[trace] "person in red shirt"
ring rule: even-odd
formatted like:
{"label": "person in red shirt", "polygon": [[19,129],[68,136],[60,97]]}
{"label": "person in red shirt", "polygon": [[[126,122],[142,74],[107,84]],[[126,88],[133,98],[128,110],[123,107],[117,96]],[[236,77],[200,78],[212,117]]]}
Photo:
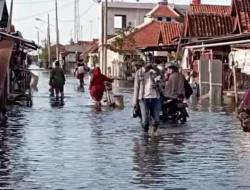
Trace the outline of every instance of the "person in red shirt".
{"label": "person in red shirt", "polygon": [[93,72],[93,74],[91,79],[89,88],[92,99],[97,103],[95,104],[100,106],[100,101],[102,100],[103,94],[105,90],[105,82],[113,82],[114,79],[111,79],[106,76],[102,74],[99,67],[96,67]]}

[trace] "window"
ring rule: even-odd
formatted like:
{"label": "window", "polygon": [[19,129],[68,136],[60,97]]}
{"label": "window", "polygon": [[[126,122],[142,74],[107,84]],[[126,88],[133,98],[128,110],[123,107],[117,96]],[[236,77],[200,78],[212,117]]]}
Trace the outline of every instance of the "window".
{"label": "window", "polygon": [[167,23],[168,22],[171,22],[171,18],[166,18]]}
{"label": "window", "polygon": [[114,27],[115,29],[119,29],[126,28],[126,15],[115,15],[114,18]]}
{"label": "window", "polygon": [[158,17],[157,19],[158,21],[162,21],[163,20],[162,17]]}

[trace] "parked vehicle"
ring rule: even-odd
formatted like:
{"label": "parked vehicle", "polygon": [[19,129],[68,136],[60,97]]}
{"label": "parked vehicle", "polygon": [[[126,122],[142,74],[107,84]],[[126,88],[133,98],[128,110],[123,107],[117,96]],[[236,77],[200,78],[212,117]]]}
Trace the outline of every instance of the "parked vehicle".
{"label": "parked vehicle", "polygon": [[179,122],[184,123],[186,122],[188,117],[189,117],[188,113],[186,109],[188,106],[186,102],[184,102],[184,95],[182,95],[177,98],[178,99],[167,99],[163,101],[163,105],[162,110],[161,119],[163,122],[166,121],[171,120],[176,122],[181,121]]}

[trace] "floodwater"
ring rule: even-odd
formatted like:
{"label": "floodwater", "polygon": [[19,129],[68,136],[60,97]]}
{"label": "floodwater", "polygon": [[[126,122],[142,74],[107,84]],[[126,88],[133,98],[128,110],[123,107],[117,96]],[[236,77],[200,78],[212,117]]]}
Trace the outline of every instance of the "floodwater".
{"label": "floodwater", "polygon": [[0,128],[0,189],[29,190],[37,189],[46,190],[76,190],[80,189],[95,190],[138,190],[142,189],[157,190],[183,190],[187,189],[196,190],[217,190],[250,189],[250,148],[249,135],[241,130],[238,121],[232,113],[230,108],[217,105],[211,105],[207,102],[201,103],[194,101],[190,104],[189,112],[191,116],[187,124],[181,125],[168,124],[161,126],[158,136],[147,138],[142,135],[138,119],[132,119],[131,103],[133,89],[122,87],[116,89],[117,93],[124,94],[126,107],[122,110],[116,110],[105,108],[101,111],[96,111],[93,106],[86,87],[86,92],[77,92],[78,81],[71,77],[67,77],[65,105],[56,104],[48,95],[48,73],[36,71],[40,77],[38,91],[34,93],[34,104],[32,108],[20,107],[14,107],[10,113],[7,125]]}

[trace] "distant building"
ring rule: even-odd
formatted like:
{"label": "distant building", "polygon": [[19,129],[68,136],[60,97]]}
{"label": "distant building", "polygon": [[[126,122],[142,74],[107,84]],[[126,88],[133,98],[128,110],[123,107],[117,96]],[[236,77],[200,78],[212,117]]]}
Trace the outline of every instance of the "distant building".
{"label": "distant building", "polygon": [[[174,4],[168,3],[165,1],[161,1],[157,4],[158,3],[142,3],[118,1],[108,2],[108,23],[107,30],[108,38],[114,37],[120,29],[130,26],[137,27],[144,23],[146,17],[152,16],[152,18],[155,16],[161,16],[166,14],[166,9],[173,22],[174,17],[178,17],[178,15],[185,15],[189,7],[189,5]],[[99,16],[100,20],[99,25],[99,41],[102,37],[102,31],[103,13],[102,8],[105,6],[103,1],[99,7]],[[164,19],[169,19],[167,15]],[[154,13],[153,16],[149,14]],[[173,9],[174,13],[170,10]],[[157,18],[160,19],[160,17]]]}
{"label": "distant building", "polygon": [[78,43],[74,43],[73,41],[69,42],[71,43],[66,45],[62,47],[61,48],[61,54],[62,58],[65,63],[65,67],[66,71],[70,72],[74,69],[76,65],[75,65],[78,61],[80,57],[81,54],[85,53],[94,43],[97,39],[94,39],[94,41],[78,41]]}
{"label": "distant building", "polygon": [[[108,24],[107,28],[108,28],[107,34],[112,37],[112,36],[116,35],[119,30],[126,27],[130,25],[131,26],[135,27],[141,25],[144,21],[144,17],[149,11],[153,9],[156,5],[155,3],[138,3],[116,1],[114,2],[108,2]],[[103,13],[102,9],[105,5],[104,6],[104,2],[101,2],[99,8],[99,16],[100,20],[99,27],[100,31],[99,35],[99,39],[101,39],[102,35],[102,29]]]}

